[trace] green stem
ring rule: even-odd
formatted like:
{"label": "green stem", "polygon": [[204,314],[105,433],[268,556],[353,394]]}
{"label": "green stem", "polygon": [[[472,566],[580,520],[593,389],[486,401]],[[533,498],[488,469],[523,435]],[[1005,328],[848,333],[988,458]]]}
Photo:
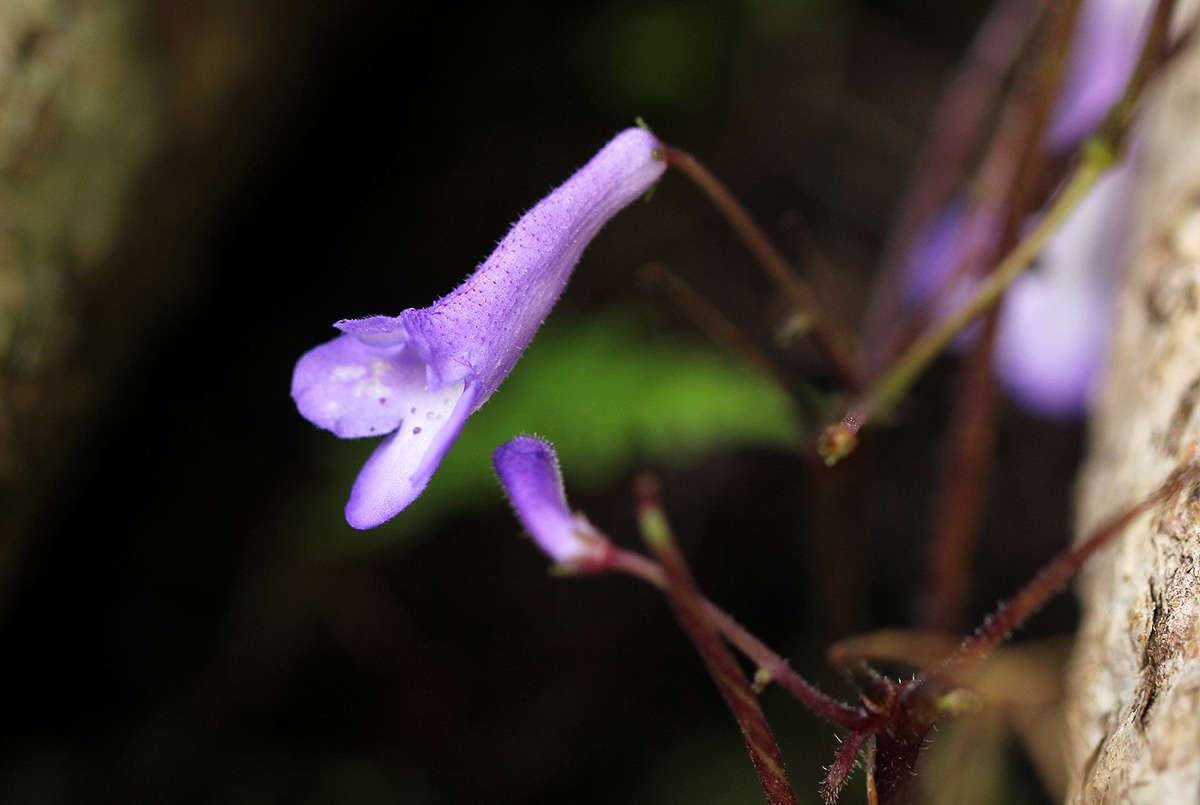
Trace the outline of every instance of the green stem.
{"label": "green stem", "polygon": [[890,228],[866,312],[862,340],[862,364],[871,376],[884,370],[901,348],[903,283],[913,243],[954,192],[986,129],[985,122],[993,100],[998,97],[1013,66],[1034,31],[1047,0],[1003,0],[994,4],[933,113],[928,137],[915,158],[912,174]]}
{"label": "green stem", "polygon": [[889,414],[892,408],[907,392],[919,376],[965,326],[998,303],[1011,283],[1027,269],[1107,169],[1117,161],[1117,154],[1107,140],[1096,136],[1084,146],[1082,157],[1053,204],[1030,234],[1016,245],[980,285],[973,298],[914,341],[888,372],[858,402],[854,403],[840,422],[827,426],[817,439],[817,451],[828,466],[834,465],[857,447],[859,430],[868,422]]}
{"label": "green stem", "polygon": [[1011,283],[1025,271],[1066,221],[1097,181],[1116,162],[1116,155],[1106,142],[1096,139],[1085,145],[1083,157],[1053,204],[1030,234],[1018,244],[983,282],[973,298],[915,341],[898,361],[875,385],[868,395],[872,418],[888,411],[908,390],[919,376],[962,329],[978,316],[998,303]]}
{"label": "green stem", "polygon": [[854,404],[841,422],[827,426],[818,439],[818,451],[828,465],[833,465],[856,447],[858,430],[868,421],[886,415],[936,357],[960,331],[979,315],[997,304],[1013,281],[1025,271],[1098,180],[1120,157],[1124,150],[1145,87],[1163,59],[1175,0],[1158,0],[1143,49],[1121,99],[1113,106],[1097,134],[1084,144],[1079,161],[1055,201],[1031,233],[1014,248],[986,279],[971,300],[916,340],[867,394]]}

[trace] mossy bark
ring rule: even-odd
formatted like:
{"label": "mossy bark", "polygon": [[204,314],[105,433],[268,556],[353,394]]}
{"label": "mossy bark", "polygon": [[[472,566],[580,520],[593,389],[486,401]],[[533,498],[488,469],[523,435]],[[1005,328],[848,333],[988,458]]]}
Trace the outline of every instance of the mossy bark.
{"label": "mossy bark", "polygon": [[53,0],[20,0],[0,6],[0,235],[0,590],[16,568],[28,534],[41,518],[98,393],[113,356],[83,348],[96,335],[85,330],[86,308],[108,302],[104,287],[116,281],[111,261],[130,201],[161,140],[161,98],[145,36],[146,4],[130,2],[57,2]]}
{"label": "mossy bark", "polygon": [[302,95],[322,28],[346,5],[332,1],[298,5],[278,0],[244,3],[233,0],[16,0],[0,3],[0,611],[29,546],[70,503],[68,491],[86,473],[90,442],[127,384],[153,395],[155,379],[138,375],[146,357],[158,351],[164,329],[191,308],[204,286],[205,246],[218,211],[283,132],[280,124]]}

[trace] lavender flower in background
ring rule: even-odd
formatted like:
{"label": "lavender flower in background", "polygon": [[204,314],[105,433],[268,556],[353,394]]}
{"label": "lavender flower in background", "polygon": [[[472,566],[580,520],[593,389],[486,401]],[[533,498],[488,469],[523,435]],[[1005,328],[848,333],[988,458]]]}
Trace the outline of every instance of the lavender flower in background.
{"label": "lavender flower in background", "polygon": [[[1065,418],[1084,414],[1106,364],[1108,345],[1124,253],[1121,248],[1130,201],[1133,173],[1129,159],[1103,179],[1047,246],[1036,267],[1014,283],[1007,294],[1000,315],[994,368],[1010,396],[1033,413],[1050,418]],[[1042,146],[1051,152],[1072,149],[1096,129],[1123,91],[1141,49],[1151,5],[1147,0],[1085,0],[1072,41],[1070,64]],[[971,282],[964,282],[961,270],[974,254],[993,246],[998,235],[1000,215],[990,208],[968,208],[961,198],[951,202],[914,247],[905,288],[906,301],[910,306],[933,305],[933,315],[940,318],[969,293]]]}
{"label": "lavender flower in background", "polygon": [[1154,4],[1148,0],[1084,0],[1072,38],[1070,57],[1060,96],[1047,129],[1045,143],[1051,151],[1069,150],[1096,130],[1124,90],[1145,40],[1149,16]]}
{"label": "lavender flower in background", "polygon": [[344,334],[304,354],[295,367],[291,392],[302,416],[345,439],[392,433],[369,457],[354,485],[344,514],[353,528],[372,528],[393,517],[419,496],[470,414],[479,408],[509,373],[562,292],[586,245],[610,218],[649,189],[666,168],[656,156],[657,140],[644,129],[629,129],[616,136],[581,169],[524,215],[468,280],[428,308],[404,310],[400,315],[338,321],[335,325]]}
{"label": "lavender flower in background", "polygon": [[[1002,220],[997,210],[985,207],[970,208],[962,199],[955,199],[944,210],[918,243],[911,260],[911,269],[905,279],[904,299],[910,307],[929,306],[935,319],[949,313],[968,299],[976,282],[973,270],[980,258],[993,250],[999,237]],[[961,347],[970,341],[977,328],[967,328],[956,340],[955,345]]]}
{"label": "lavender flower in background", "polygon": [[1116,298],[1126,253],[1124,247],[1128,233],[1129,209],[1136,172],[1131,158],[1102,177],[1042,253],[1039,265],[1015,282],[1006,295],[1000,317],[993,366],[1009,394],[1027,409],[1049,418],[1067,418],[1085,411],[1104,371],[1115,314]]}
{"label": "lavender flower in background", "polygon": [[553,448],[547,441],[523,435],[513,439],[497,448],[493,456],[493,462],[501,482],[522,524],[542,550],[558,563],[566,565],[583,563],[590,559],[598,560],[604,556],[608,543],[581,515],[572,514],[568,507],[558,460]]}

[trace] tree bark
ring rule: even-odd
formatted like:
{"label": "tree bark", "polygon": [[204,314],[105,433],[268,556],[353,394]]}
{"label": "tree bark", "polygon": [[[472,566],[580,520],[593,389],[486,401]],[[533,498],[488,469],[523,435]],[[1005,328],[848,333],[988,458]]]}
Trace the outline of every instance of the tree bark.
{"label": "tree bark", "polygon": [[[1067,679],[1066,749],[1070,780],[1069,803],[1200,803],[1200,631],[1194,627],[1200,610],[1200,490],[1188,488],[1134,525],[1085,567],[1078,587],[1084,616]],[[1091,425],[1089,455],[1078,486],[1078,537],[1114,511],[1143,497],[1181,463],[1200,456],[1200,208],[1200,49],[1192,45],[1173,60],[1147,99],[1135,152],[1141,173],[1130,242],[1130,271],[1121,299],[1111,367]]]}

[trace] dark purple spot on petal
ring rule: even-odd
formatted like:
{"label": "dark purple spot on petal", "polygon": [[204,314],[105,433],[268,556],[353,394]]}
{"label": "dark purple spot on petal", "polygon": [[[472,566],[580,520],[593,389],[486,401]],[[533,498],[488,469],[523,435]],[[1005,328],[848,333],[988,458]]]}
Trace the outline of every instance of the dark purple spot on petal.
{"label": "dark purple spot on petal", "polygon": [[417,409],[416,407],[412,407],[410,410],[411,415],[412,414],[416,414],[417,413]]}
{"label": "dark purple spot on petal", "polygon": [[385,405],[387,401],[387,397],[381,397],[377,399],[381,405]]}
{"label": "dark purple spot on petal", "polygon": [[420,433],[422,429],[421,427],[414,427],[412,430],[412,434],[416,435]]}

